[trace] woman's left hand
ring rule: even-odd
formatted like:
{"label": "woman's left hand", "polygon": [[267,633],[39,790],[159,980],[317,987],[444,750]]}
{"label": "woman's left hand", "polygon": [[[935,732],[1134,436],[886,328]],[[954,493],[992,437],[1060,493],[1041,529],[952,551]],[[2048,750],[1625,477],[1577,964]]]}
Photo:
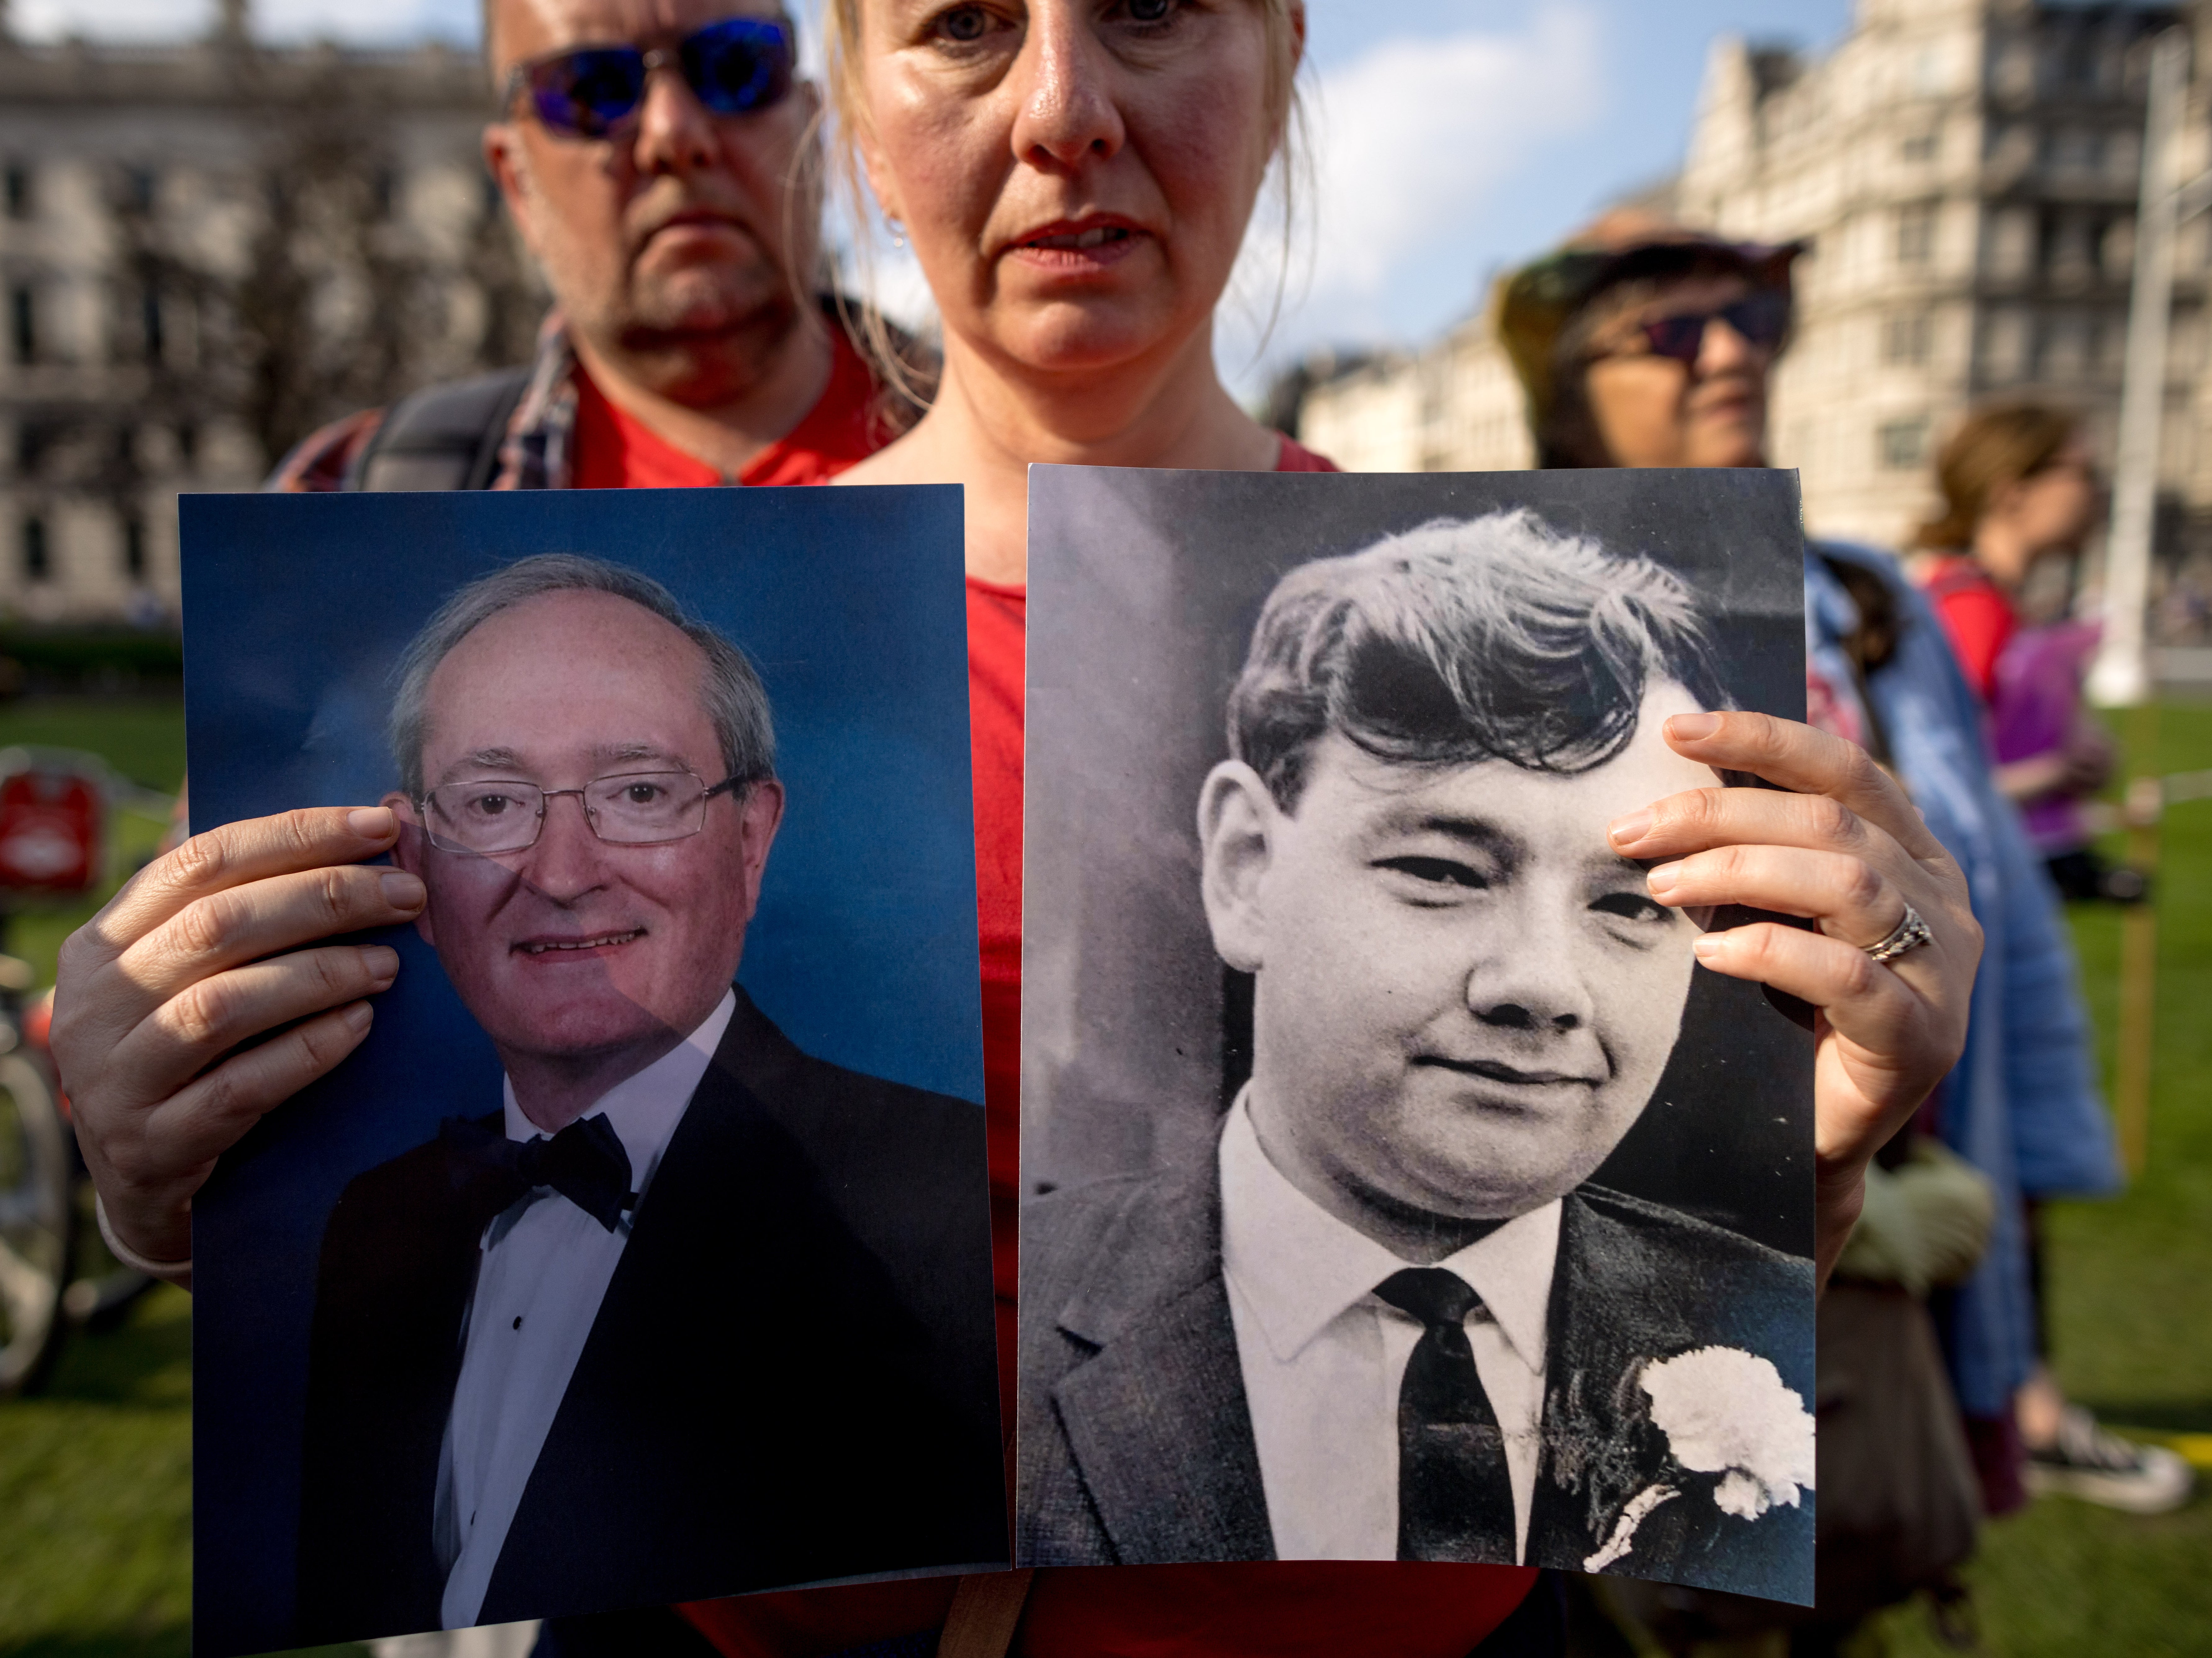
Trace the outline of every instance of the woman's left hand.
{"label": "woman's left hand", "polygon": [[[1955,1064],[1963,1049],[1981,937],[1963,874],[1892,779],[1857,746],[1803,725],[1753,712],[1674,715],[1664,727],[1668,744],[1687,759],[1764,778],[1780,790],[1716,787],[1680,793],[1617,820],[1608,834],[1621,855],[1656,862],[1649,876],[1653,897],[1671,908],[1741,905],[1815,920],[1817,932],[1761,921],[1702,935],[1694,948],[1705,967],[1793,994],[1815,1008],[1816,1266],[1823,1285],[1860,1212],[1867,1163]],[[1926,922],[1931,940],[1880,964],[1868,952],[1898,929],[1908,906]]]}

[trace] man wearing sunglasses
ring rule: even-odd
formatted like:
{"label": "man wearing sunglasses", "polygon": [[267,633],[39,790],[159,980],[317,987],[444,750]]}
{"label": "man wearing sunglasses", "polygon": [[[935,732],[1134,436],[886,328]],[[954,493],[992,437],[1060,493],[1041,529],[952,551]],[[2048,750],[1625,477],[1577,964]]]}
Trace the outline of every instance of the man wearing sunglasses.
{"label": "man wearing sunglasses", "polygon": [[676,487],[823,483],[896,435],[899,419],[829,302],[810,292],[823,283],[819,195],[803,161],[819,96],[795,75],[796,28],[775,0],[486,0],[483,46],[496,92],[483,152],[522,238],[556,300],[534,361],[526,367],[416,393],[388,410],[358,414],[312,435],[279,465],[272,485],[289,489]]}
{"label": "man wearing sunglasses", "polygon": [[976,1106],[827,1064],[790,1042],[734,982],[783,801],[765,692],[744,656],[645,577],[597,561],[554,555],[526,560],[463,588],[429,621],[402,663],[390,729],[404,786],[386,801],[404,824],[396,860],[427,890],[419,929],[503,1065],[502,1097],[459,1100],[437,1136],[351,1181],[325,1230],[310,1354],[299,1542],[297,1640],[322,1641],[607,1609],[932,1564],[969,1567],[1005,1558],[982,1114]]}

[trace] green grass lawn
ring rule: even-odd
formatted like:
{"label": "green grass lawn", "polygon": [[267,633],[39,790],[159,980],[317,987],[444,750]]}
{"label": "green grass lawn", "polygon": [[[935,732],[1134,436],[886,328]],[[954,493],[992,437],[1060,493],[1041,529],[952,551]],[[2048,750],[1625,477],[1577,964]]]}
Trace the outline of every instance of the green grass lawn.
{"label": "green grass lawn", "polygon": [[[190,1651],[191,1450],[190,1298],[165,1289],[141,1303],[124,1329],[72,1344],[42,1398],[0,1404],[0,1654],[9,1658],[181,1658]],[[148,790],[173,794],[185,774],[184,725],[179,701],[74,699],[0,707],[0,746],[27,743],[100,752],[115,770]],[[58,944],[155,850],[166,825],[159,817],[127,811],[117,817],[107,889],[79,903],[31,908],[9,918],[9,948],[35,963],[41,984],[50,983]]]}
{"label": "green grass lawn", "polygon": [[[0,1404],[0,1658],[153,1658],[189,1651],[189,1301],[167,1291],[142,1304],[125,1330],[73,1345],[44,1399]],[[2060,1206],[2051,1226],[2057,1367],[2068,1388],[2113,1423],[2172,1431],[2212,1431],[2212,800],[2178,805],[2166,821],[2161,902],[2157,1070],[2148,1170],[2123,1199]],[[2055,1498],[1990,1527],[1972,1570],[1986,1652],[2005,1658],[2087,1654],[2191,1655],[2212,1652],[2212,1500],[2203,1496],[2176,1515],[2143,1520]],[[184,767],[180,711],[173,705],[84,702],[0,709],[0,743],[40,742],[94,749],[149,787],[173,789]],[[2083,909],[2074,917],[2100,1029],[2112,1029],[2118,928],[2113,911]],[[2160,730],[2159,771],[2212,768],[2212,707],[2167,708]],[[53,947],[91,907],[15,920],[14,944],[50,975]],[[1943,1651],[1910,1609],[1888,1623],[1896,1652],[1931,1658]],[[149,849],[159,827],[140,819],[123,826],[136,850]]]}
{"label": "green grass lawn", "polygon": [[[2155,1063],[2148,1162],[2143,1176],[2119,1199],[2059,1205],[2051,1214],[2049,1237],[2055,1367],[2070,1394],[2094,1408],[2109,1424],[2212,1433],[2212,799],[2173,806],[2163,829]],[[2059,1655],[2190,1655],[2212,1653],[2212,1495],[2203,1491],[2173,1515],[2143,1519],[2056,1497],[1987,1527],[1980,1558],[1970,1570],[1986,1649],[2004,1658],[2058,1658]],[[2114,909],[2081,906],[2073,915],[2087,987],[2109,1064],[2117,1005],[2119,926]],[[2160,712],[2157,771],[2212,769],[2212,707],[2168,707]],[[1893,1620],[1899,1654],[1942,1653],[1915,1613]]]}
{"label": "green grass lawn", "polygon": [[[33,744],[84,750],[102,755],[113,769],[148,791],[173,796],[185,775],[185,750],[181,703],[175,700],[58,699],[0,706],[0,746]],[[112,889],[154,853],[167,825],[164,820],[134,811],[123,811],[112,823],[108,889],[88,902],[66,904],[38,902],[8,918],[5,949],[33,963],[42,984],[52,983],[54,957],[62,939],[94,913]]]}
{"label": "green grass lawn", "polygon": [[0,1406],[0,1652],[25,1658],[79,1658],[128,1654],[161,1658],[190,1652],[190,1299],[179,1291],[163,1290],[143,1303],[125,1329],[69,1348],[46,1397]]}

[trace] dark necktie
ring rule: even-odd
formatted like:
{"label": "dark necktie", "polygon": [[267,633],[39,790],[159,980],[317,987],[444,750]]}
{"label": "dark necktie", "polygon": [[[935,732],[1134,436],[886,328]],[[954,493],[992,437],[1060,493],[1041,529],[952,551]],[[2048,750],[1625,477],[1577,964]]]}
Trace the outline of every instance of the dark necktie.
{"label": "dark necktie", "polygon": [[1515,1510],[1501,1429],[1476,1370],[1464,1320],[1482,1303],[1473,1288],[1443,1268],[1408,1268],[1383,1281],[1375,1293],[1425,1326],[1406,1368],[1399,1401],[1399,1559],[1513,1564],[1516,1555]]}
{"label": "dark necktie", "polygon": [[638,1195],[630,1189],[632,1169],[620,1139],[602,1114],[573,1122],[549,1139],[541,1135],[520,1143],[493,1129],[456,1118],[441,1126],[444,1136],[466,1159],[493,1175],[501,1192],[510,1193],[501,1208],[535,1187],[551,1187],[612,1232],[624,1211],[635,1206]]}

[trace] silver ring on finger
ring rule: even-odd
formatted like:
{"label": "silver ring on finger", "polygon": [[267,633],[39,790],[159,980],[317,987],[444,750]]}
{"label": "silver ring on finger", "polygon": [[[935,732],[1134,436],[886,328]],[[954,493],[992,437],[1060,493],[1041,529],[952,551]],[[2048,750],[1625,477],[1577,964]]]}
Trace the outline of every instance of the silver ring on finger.
{"label": "silver ring on finger", "polygon": [[1863,948],[1875,963],[1887,963],[1934,941],[1932,931],[1918,912],[1908,902],[1904,904],[1903,914],[1894,928],[1876,944]]}

